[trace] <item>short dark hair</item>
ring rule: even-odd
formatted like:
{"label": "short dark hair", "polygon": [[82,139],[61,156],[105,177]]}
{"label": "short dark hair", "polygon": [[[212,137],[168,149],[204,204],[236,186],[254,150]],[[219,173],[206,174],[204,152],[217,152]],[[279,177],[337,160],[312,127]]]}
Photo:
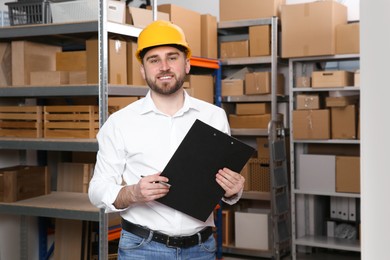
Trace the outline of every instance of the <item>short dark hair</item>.
{"label": "short dark hair", "polygon": [[162,46],[168,46],[176,48],[180,51],[184,53],[186,56],[188,52],[187,48],[181,45],[175,44],[165,44],[167,45],[154,46],[146,48],[145,48],[139,53],[139,57],[140,57],[142,61],[144,57],[148,51],[154,48]]}

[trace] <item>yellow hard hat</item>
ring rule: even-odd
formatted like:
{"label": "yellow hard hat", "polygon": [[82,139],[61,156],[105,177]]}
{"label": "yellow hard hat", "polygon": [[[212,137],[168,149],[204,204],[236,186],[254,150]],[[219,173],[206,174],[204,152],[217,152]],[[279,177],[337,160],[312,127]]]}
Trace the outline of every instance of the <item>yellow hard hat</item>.
{"label": "yellow hard hat", "polygon": [[186,50],[187,58],[191,58],[191,50],[185,38],[185,34],[181,28],[171,22],[162,20],[157,20],[148,25],[140,34],[138,38],[138,45],[137,50],[135,55],[140,62],[142,62],[141,52],[145,49],[152,47],[160,46],[165,45],[178,45],[184,47]]}

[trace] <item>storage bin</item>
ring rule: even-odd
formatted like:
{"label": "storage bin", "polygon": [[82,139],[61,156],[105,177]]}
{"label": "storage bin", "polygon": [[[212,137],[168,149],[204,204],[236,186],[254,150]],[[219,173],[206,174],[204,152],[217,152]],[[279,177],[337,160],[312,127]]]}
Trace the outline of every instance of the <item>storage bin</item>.
{"label": "storage bin", "polygon": [[50,176],[47,167],[41,166],[16,166],[0,169],[0,202],[13,202],[30,198],[38,196],[45,195],[50,193]]}
{"label": "storage bin", "polygon": [[44,138],[95,138],[99,128],[98,106],[44,106]]}
{"label": "storage bin", "polygon": [[49,23],[51,20],[50,7],[48,1],[44,0],[34,0],[32,1],[25,1],[11,2],[5,3],[8,7],[9,22],[11,26],[17,25],[36,24],[42,24]]}
{"label": "storage bin", "polygon": [[7,137],[16,137],[35,138],[39,138],[43,137],[42,114],[42,107],[38,106],[0,106],[0,136]]}
{"label": "storage bin", "polygon": [[98,1],[94,0],[75,0],[77,1],[55,2],[51,2],[50,7],[52,15],[52,19],[53,23],[67,23],[71,22],[92,21],[96,21],[98,18]]}

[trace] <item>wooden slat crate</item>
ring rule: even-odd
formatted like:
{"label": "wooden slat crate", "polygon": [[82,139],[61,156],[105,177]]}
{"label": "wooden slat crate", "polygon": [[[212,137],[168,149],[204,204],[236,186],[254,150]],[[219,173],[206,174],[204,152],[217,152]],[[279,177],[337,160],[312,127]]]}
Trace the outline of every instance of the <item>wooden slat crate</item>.
{"label": "wooden slat crate", "polygon": [[0,136],[7,137],[15,137],[38,138],[43,138],[42,106],[0,106]]}
{"label": "wooden slat crate", "polygon": [[0,202],[13,202],[30,198],[43,195],[49,194],[51,190],[50,181],[50,175],[46,166],[15,166],[11,167],[0,169]]}
{"label": "wooden slat crate", "polygon": [[98,106],[86,106],[81,105],[77,106],[44,106],[44,138],[95,138],[99,128],[99,123]]}

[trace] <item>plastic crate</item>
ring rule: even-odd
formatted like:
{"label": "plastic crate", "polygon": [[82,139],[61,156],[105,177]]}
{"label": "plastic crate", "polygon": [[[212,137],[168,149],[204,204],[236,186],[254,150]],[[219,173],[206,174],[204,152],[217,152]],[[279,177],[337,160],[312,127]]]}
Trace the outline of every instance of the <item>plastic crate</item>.
{"label": "plastic crate", "polygon": [[48,2],[44,0],[36,0],[34,1],[25,1],[11,2],[5,3],[8,7],[9,22],[11,26],[17,25],[36,24],[42,24],[49,23],[51,20],[50,7]]}
{"label": "plastic crate", "polygon": [[93,21],[98,21],[98,1],[94,0],[77,0],[75,1],[71,1],[57,2],[51,1],[50,5],[50,9],[52,14],[52,19],[53,23],[68,23],[72,22]]}

